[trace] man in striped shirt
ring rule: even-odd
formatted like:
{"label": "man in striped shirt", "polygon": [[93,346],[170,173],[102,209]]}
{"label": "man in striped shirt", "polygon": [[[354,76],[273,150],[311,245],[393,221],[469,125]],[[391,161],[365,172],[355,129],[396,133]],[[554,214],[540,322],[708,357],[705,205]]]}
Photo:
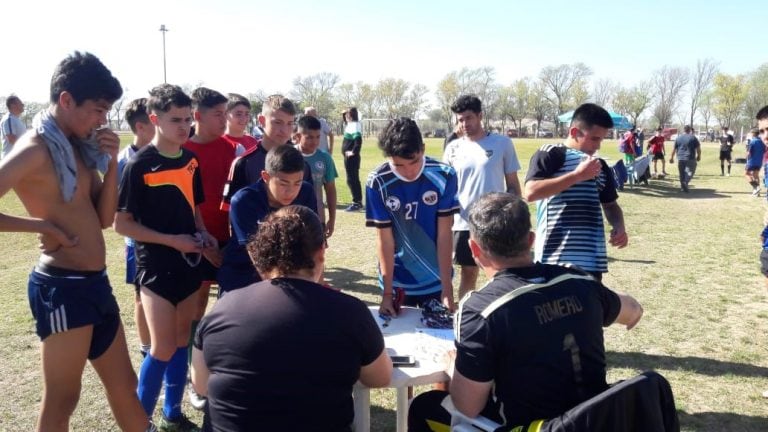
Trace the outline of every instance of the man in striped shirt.
{"label": "man in striped shirt", "polygon": [[605,161],[594,156],[608,132],[613,126],[613,121],[607,111],[598,105],[587,103],[580,106],[574,113],[565,143],[544,145],[532,156],[525,182],[524,198],[529,201],[537,201],[537,238],[535,244],[535,260],[548,264],[568,264],[578,266],[600,280],[607,271],[607,258],[603,217],[601,209],[612,228],[609,239],[611,245],[622,248],[629,244],[612,172]]}

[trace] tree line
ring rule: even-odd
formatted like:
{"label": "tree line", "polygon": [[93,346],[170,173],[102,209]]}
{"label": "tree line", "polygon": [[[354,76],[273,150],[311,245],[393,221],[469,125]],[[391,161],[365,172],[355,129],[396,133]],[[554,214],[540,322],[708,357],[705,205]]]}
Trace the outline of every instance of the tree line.
{"label": "tree line", "polygon": [[[557,116],[589,101],[626,116],[631,122],[648,128],[690,125],[706,129],[716,126],[727,126],[733,129],[752,126],[754,114],[768,102],[768,62],[747,73],[732,75],[721,72],[717,60],[709,58],[700,60],[693,67],[665,66],[653,71],[647,79],[629,87],[611,78],[593,78],[593,71],[582,62],[544,67],[536,77],[525,77],[506,84],[498,81],[494,67],[464,68],[447,73],[433,88],[435,105],[429,102],[430,89],[425,85],[396,78],[384,78],[375,83],[357,82],[342,82],[338,74],[326,72],[296,77],[286,95],[301,107],[314,106],[320,114],[333,122],[341,121],[341,111],[355,105],[364,118],[392,118],[402,116],[423,119],[436,127],[452,128],[450,105],[461,94],[476,94],[483,102],[485,127],[493,125],[503,130],[509,127],[522,131],[527,123],[534,123],[537,131],[544,120],[556,123]],[[33,116],[49,104],[25,100],[26,108],[22,120],[29,125]],[[111,126],[123,128],[123,99],[114,104],[110,117]],[[253,112],[258,112],[267,93],[262,90],[245,94],[254,104]],[[181,86],[189,91],[202,84]],[[0,110],[5,109],[4,96],[0,101]]]}

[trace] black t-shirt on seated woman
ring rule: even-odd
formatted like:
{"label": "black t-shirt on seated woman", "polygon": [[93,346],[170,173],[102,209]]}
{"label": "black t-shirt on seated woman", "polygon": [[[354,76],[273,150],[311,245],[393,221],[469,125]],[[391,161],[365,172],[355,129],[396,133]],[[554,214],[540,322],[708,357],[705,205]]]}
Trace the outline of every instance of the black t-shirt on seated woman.
{"label": "black t-shirt on seated woman", "polygon": [[383,337],[367,306],[358,299],[311,282],[298,279],[280,278],[261,282],[229,293],[216,303],[211,312],[201,320],[194,342],[195,347],[202,350],[209,372],[208,397],[211,431],[295,430],[334,431],[349,430],[353,419],[352,387],[359,378],[360,368],[373,362],[384,349]]}

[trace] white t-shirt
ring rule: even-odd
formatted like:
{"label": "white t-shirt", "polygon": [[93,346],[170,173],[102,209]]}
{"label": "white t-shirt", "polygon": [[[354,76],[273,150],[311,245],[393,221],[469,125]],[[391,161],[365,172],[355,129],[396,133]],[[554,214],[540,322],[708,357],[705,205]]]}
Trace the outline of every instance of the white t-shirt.
{"label": "white t-shirt", "polygon": [[449,143],[444,151],[443,162],[450,165],[455,169],[458,179],[458,196],[460,207],[460,212],[454,215],[453,231],[466,231],[470,229],[467,220],[467,210],[469,205],[481,196],[490,192],[503,192],[507,191],[505,175],[519,171],[520,165],[514,146],[509,138],[495,133],[490,133],[476,143],[467,137],[454,140]]}
{"label": "white t-shirt", "polygon": [[13,115],[10,113],[6,113],[0,121],[0,135],[2,138],[2,157],[5,157],[11,150],[13,146],[8,139],[8,135],[15,135],[17,139],[26,132],[26,127],[22,121],[18,117]]}

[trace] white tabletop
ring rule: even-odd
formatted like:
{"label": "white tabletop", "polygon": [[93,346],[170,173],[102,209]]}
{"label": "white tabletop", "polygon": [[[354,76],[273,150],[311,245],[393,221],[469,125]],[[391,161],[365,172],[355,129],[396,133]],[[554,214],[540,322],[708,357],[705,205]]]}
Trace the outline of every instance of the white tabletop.
{"label": "white tabletop", "polygon": [[[453,331],[430,329],[420,323],[421,309],[409,307],[402,308],[399,315],[388,322],[386,326],[384,320],[379,317],[378,306],[371,306],[369,308],[384,337],[386,349],[390,355],[413,355],[416,360],[416,367],[394,367],[391,381],[388,387],[397,389],[397,409],[396,431],[401,432],[406,431],[406,425],[408,405],[407,388],[411,386],[446,382],[449,378],[445,371],[445,355],[447,351],[454,348]],[[354,431],[359,432],[368,432],[370,427],[370,407],[369,390],[358,382],[354,388],[355,406]]]}
{"label": "white tabletop", "polygon": [[413,355],[417,361],[416,367],[395,367],[389,387],[396,388],[427,384],[446,381],[448,378],[444,371],[445,367],[445,353],[454,348],[453,337],[453,330],[440,330],[428,328],[420,323],[421,309],[403,306],[399,315],[389,321],[388,325],[384,327],[384,321],[379,317],[378,306],[372,306],[370,309],[383,334],[387,350],[390,355]]}

